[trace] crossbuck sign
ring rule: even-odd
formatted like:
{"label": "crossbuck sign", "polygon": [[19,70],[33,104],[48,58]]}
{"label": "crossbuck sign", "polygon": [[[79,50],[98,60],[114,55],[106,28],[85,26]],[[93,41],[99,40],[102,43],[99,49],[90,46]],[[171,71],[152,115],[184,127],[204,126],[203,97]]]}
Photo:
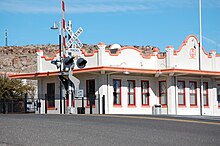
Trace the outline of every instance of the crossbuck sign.
{"label": "crossbuck sign", "polygon": [[71,37],[68,41],[67,43],[67,47],[70,48],[72,44],[73,45],[76,44],[79,48],[79,49],[83,47],[83,45],[79,39],[78,40],[78,36],[83,32],[83,29],[81,27],[75,32],[77,33],[73,33],[73,32],[70,27],[67,27],[66,32],[67,30],[67,32],[70,36]]}

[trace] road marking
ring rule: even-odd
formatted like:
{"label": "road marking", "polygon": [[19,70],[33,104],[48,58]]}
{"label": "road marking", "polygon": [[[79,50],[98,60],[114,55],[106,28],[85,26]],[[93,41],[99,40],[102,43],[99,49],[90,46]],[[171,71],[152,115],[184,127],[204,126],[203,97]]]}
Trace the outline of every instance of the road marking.
{"label": "road marking", "polygon": [[106,117],[121,118],[137,119],[141,119],[152,120],[169,121],[179,122],[190,123],[206,124],[211,125],[220,125],[220,123],[215,122],[201,121],[196,120],[184,119],[179,119],[167,118],[155,117],[151,117],[135,116],[129,116],[121,115],[123,116],[117,115],[95,115],[97,114],[90,115],[84,114],[84,116],[95,116]]}

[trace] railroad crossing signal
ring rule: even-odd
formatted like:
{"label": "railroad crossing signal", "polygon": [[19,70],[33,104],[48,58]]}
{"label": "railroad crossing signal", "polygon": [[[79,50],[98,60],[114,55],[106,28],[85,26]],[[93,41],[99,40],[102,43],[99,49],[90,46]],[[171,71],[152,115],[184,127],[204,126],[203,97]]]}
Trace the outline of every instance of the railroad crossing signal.
{"label": "railroad crossing signal", "polygon": [[69,47],[70,49],[71,45],[75,45],[76,44],[79,48],[79,49],[83,47],[83,45],[79,39],[78,40],[78,36],[83,32],[83,29],[80,27],[76,32],[76,33],[73,32],[70,27],[67,27],[66,32],[67,30],[67,32],[70,36],[71,37],[68,41],[67,44],[68,49]]}

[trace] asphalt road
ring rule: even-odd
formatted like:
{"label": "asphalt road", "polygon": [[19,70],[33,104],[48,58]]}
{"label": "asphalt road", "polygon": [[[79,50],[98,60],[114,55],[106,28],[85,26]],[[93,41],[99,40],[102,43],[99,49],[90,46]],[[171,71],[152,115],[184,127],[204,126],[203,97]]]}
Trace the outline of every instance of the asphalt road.
{"label": "asphalt road", "polygon": [[76,146],[220,146],[220,120],[205,118],[207,119],[201,119],[176,117],[156,116],[128,116],[110,115],[106,116],[74,115],[45,115],[23,114],[8,114],[6,115],[0,114],[0,146],[59,146],[63,145]]}

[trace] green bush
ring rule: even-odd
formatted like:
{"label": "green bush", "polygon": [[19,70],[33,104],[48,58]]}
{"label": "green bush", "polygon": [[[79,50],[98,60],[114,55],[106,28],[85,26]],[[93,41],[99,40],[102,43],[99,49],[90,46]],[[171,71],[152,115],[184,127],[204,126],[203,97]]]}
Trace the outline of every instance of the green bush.
{"label": "green bush", "polygon": [[0,99],[20,99],[24,98],[24,94],[26,93],[30,94],[30,95],[34,93],[35,89],[35,88],[32,84],[28,83],[29,84],[24,84],[21,80],[17,79],[10,79],[6,77],[0,77]]}

